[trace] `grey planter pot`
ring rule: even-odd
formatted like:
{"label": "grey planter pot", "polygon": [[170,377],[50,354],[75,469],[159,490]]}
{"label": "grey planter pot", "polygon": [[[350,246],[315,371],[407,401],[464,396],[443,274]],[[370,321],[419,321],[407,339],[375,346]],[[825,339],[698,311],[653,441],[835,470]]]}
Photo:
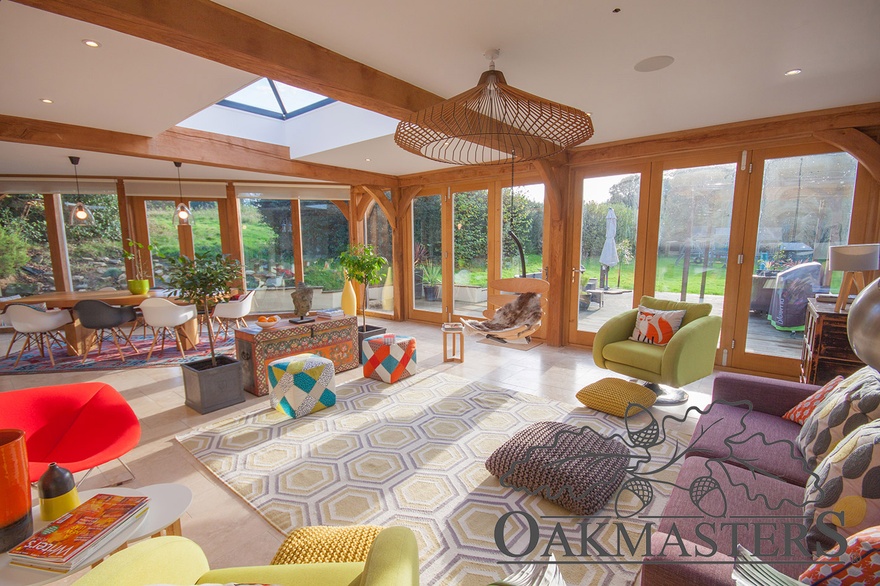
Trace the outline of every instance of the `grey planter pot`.
{"label": "grey planter pot", "polygon": [[358,326],[357,330],[358,332],[358,351],[360,363],[364,364],[363,341],[367,338],[377,335],[386,333],[387,328],[366,324],[366,330],[364,330],[363,326]]}
{"label": "grey planter pot", "polygon": [[244,401],[242,378],[242,367],[240,362],[221,354],[217,359],[217,367],[212,367],[210,358],[181,365],[183,376],[185,392],[185,404],[203,415]]}

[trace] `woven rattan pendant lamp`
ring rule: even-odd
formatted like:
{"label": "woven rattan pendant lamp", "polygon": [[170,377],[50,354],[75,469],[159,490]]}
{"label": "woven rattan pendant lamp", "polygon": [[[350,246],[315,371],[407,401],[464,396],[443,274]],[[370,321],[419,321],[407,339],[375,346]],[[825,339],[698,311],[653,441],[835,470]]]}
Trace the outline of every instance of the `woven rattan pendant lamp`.
{"label": "woven rattan pendant lamp", "polygon": [[452,98],[417,112],[399,123],[394,138],[397,145],[410,152],[433,160],[460,165],[491,165],[533,160],[548,157],[588,140],[593,134],[593,126],[589,115],[581,110],[550,101],[507,85],[503,73],[495,70],[494,61],[501,51],[493,50],[484,55],[491,60],[489,69],[483,73],[477,86]]}

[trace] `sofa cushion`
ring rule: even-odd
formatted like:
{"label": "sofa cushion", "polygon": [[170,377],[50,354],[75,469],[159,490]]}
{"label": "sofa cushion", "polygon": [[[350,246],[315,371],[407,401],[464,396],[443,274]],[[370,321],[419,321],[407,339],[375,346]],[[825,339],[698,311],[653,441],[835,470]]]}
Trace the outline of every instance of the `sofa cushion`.
{"label": "sofa cushion", "polygon": [[839,375],[829,381],[814,393],[783,414],[783,418],[798,424],[802,426],[822,401],[838,387],[840,383],[844,380],[843,376]]}
{"label": "sofa cushion", "polygon": [[[667,545],[678,543],[665,533],[656,532],[651,535],[651,554],[644,557],[645,564],[641,568],[641,586],[683,586],[688,585],[711,586],[733,586],[731,577],[734,561],[732,557],[719,553],[698,559],[701,563],[694,563],[694,556],[690,553],[683,557],[677,545]],[[694,552],[696,545],[683,538],[682,542],[687,552]]]}
{"label": "sofa cushion", "polygon": [[682,327],[700,318],[705,317],[710,315],[714,307],[708,303],[698,303],[686,302],[663,299],[659,299],[647,296],[643,296],[640,301],[640,305],[653,309],[666,311],[679,310],[684,310],[686,312],[681,324]]}
{"label": "sofa cushion", "polygon": [[517,487],[544,498],[578,515],[589,515],[602,508],[623,480],[630,456],[629,450],[622,442],[603,437],[587,427],[579,428],[568,424],[547,421],[533,424],[520,431],[496,450],[487,460],[485,466],[490,473],[497,477],[503,486]]}
{"label": "sofa cushion", "polygon": [[[807,541],[812,551],[819,543],[826,552],[836,547],[834,539],[819,531],[816,522],[824,512],[843,513],[843,523],[833,524],[838,533],[846,537],[866,528],[880,524],[880,420],[875,420],[850,433],[822,462],[816,469],[816,477],[808,483],[805,493],[805,516],[808,528]],[[836,518],[826,518],[826,524],[831,524]]]}
{"label": "sofa cushion", "polygon": [[643,306],[639,306],[634,329],[629,339],[639,342],[661,346],[665,346],[680,327],[685,314],[685,310],[662,311],[649,308]]}
{"label": "sofa cushion", "polygon": [[855,534],[848,539],[846,551],[842,555],[833,557],[821,556],[800,576],[800,582],[808,584],[826,584],[838,586],[863,586],[869,584],[880,584],[880,527],[871,527]]}
{"label": "sofa cushion", "polygon": [[607,361],[623,364],[637,365],[639,369],[659,374],[661,372],[664,347],[640,343],[630,340],[626,340],[605,345],[602,351],[603,358]]}
{"label": "sofa cushion", "polygon": [[812,470],[807,464],[796,443],[797,436],[801,426],[773,415],[747,409],[741,406],[718,403],[712,403],[698,421],[687,451],[687,456],[699,456],[724,460],[739,467],[752,466],[757,473],[778,478],[801,487],[805,486]]}
{"label": "sofa cushion", "polygon": [[[704,537],[708,535],[718,545],[716,553],[733,558],[736,554],[736,545],[741,544],[780,571],[795,578],[809,566],[805,541],[796,539],[793,528],[801,528],[803,488],[766,476],[754,475],[748,470],[695,456],[685,459],[657,529],[664,533],[678,536],[698,545],[704,555],[711,550]],[[755,539],[757,522],[762,540],[758,545]],[[673,546],[673,550],[678,551],[679,546]],[[734,526],[737,530],[734,540]]]}
{"label": "sofa cushion", "polygon": [[826,457],[843,438],[860,426],[872,421],[880,416],[880,373],[870,367],[865,367],[844,380],[817,408],[807,420],[798,436],[798,442],[810,466],[814,467]]}

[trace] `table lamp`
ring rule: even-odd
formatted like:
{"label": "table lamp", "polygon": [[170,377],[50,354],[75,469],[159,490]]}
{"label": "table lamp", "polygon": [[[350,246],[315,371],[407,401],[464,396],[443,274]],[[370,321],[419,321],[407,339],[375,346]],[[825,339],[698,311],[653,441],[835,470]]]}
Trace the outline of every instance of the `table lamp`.
{"label": "table lamp", "polygon": [[851,290],[854,286],[856,294],[865,288],[865,282],[864,271],[874,271],[880,269],[880,244],[858,244],[852,245],[830,246],[829,267],[833,271],[844,271],[843,279],[835,307],[835,312],[840,312],[846,308]]}

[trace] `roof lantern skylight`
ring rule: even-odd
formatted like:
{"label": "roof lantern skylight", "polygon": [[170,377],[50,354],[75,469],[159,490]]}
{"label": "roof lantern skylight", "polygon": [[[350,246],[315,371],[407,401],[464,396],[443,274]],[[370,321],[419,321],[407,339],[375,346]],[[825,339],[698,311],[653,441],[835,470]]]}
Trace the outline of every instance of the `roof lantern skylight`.
{"label": "roof lantern skylight", "polygon": [[257,114],[282,120],[292,118],[336,101],[327,97],[266,78],[262,78],[220,101],[218,105],[234,108]]}

